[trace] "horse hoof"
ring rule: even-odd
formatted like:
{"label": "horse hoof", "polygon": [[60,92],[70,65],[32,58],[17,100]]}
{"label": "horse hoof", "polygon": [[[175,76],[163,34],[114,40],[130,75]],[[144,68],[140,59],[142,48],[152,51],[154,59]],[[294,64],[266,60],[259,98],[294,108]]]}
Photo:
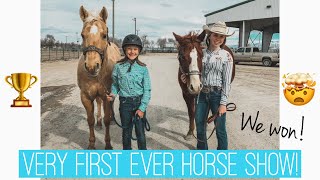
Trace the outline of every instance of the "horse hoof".
{"label": "horse hoof", "polygon": [[189,134],[187,135],[183,138],[187,141],[193,140],[192,139],[193,136]]}
{"label": "horse hoof", "polygon": [[105,148],[105,150],[113,150],[113,147],[110,145],[106,145]]}
{"label": "horse hoof", "polygon": [[95,150],[97,148],[90,146],[89,145],[87,149],[90,150]]}
{"label": "horse hoof", "polygon": [[97,125],[96,124],[95,129],[99,131],[102,130],[102,125]]}
{"label": "horse hoof", "polygon": [[115,125],[116,124],[114,120],[111,120],[110,123],[110,125]]}

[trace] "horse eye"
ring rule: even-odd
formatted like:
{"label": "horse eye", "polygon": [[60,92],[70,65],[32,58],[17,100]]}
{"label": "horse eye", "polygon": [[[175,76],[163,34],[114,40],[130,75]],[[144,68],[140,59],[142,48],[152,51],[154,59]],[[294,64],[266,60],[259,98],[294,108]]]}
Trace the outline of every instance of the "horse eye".
{"label": "horse eye", "polygon": [[106,39],[107,38],[106,34],[102,36],[104,37],[102,38]]}
{"label": "horse eye", "polygon": [[84,38],[84,36],[81,32],[81,37]]}

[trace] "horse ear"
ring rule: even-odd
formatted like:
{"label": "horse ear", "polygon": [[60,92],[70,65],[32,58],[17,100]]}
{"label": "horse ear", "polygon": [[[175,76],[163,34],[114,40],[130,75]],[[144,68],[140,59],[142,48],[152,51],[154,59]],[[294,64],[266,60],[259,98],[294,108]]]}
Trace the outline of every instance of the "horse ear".
{"label": "horse ear", "polygon": [[83,20],[83,23],[88,16],[89,15],[86,9],[82,6],[81,5],[79,12],[82,22]]}
{"label": "horse ear", "polygon": [[181,42],[182,38],[180,35],[178,35],[173,32],[173,34],[175,38],[178,42]]}
{"label": "horse ear", "polygon": [[197,36],[198,37],[196,38],[202,42],[204,39],[206,35],[206,31],[204,29],[201,34]]}
{"label": "horse ear", "polygon": [[99,16],[105,21],[103,22],[106,22],[108,15],[107,11],[105,7],[103,7],[100,13],[99,12]]}

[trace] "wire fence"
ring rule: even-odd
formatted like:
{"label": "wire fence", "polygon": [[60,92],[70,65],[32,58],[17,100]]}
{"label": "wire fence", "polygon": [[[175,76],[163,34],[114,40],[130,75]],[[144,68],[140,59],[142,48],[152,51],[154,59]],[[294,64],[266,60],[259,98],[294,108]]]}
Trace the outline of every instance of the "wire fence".
{"label": "wire fence", "polygon": [[61,60],[79,59],[77,58],[79,58],[82,52],[80,49],[73,49],[55,48],[41,48],[41,61]]}
{"label": "wire fence", "polygon": [[[62,60],[79,59],[79,58],[82,53],[81,49],[77,49],[73,48],[69,49],[59,48],[51,48],[47,47],[45,48],[41,48],[41,60],[42,62],[45,61]],[[141,54],[152,53],[177,53],[177,49],[173,48],[144,48]],[[119,49],[120,51],[122,56],[124,56],[123,50],[120,47]]]}

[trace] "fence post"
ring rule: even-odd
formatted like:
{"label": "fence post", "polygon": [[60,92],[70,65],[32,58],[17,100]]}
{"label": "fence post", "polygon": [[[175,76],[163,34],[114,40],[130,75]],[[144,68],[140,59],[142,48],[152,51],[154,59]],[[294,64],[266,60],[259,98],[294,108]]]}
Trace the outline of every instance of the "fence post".
{"label": "fence post", "polygon": [[64,55],[64,51],[65,49],[63,47],[62,51],[63,49],[63,54],[62,59],[65,60]]}

